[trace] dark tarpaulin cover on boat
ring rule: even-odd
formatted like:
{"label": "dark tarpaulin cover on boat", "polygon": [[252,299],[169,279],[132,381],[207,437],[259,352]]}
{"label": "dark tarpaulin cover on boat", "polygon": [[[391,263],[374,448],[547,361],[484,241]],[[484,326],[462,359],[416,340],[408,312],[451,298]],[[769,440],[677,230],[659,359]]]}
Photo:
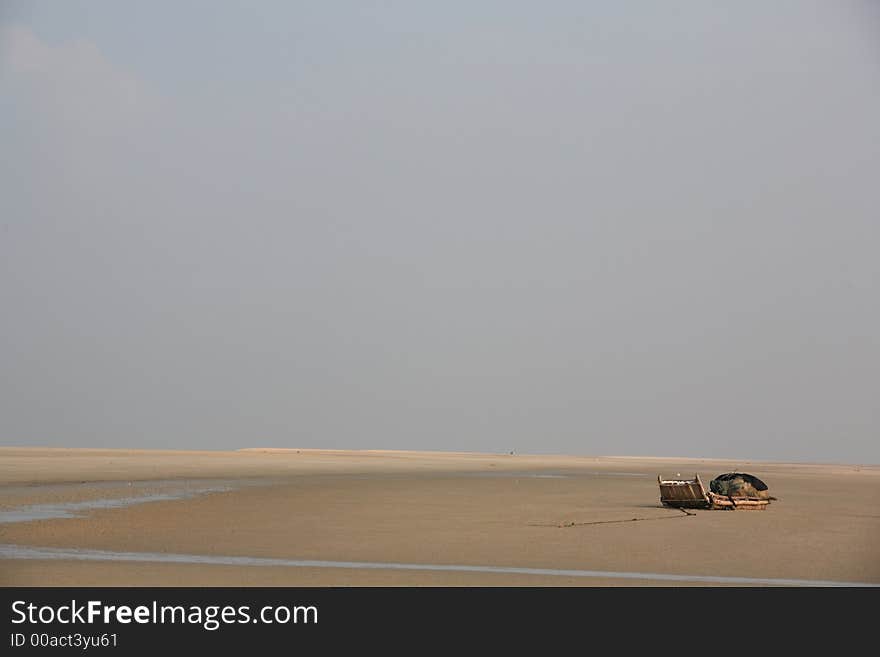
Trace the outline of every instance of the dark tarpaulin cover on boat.
{"label": "dark tarpaulin cover on boat", "polygon": [[732,472],[722,474],[718,476],[710,482],[710,491],[720,495],[753,497],[766,498],[768,495],[768,486],[760,479],[751,474]]}

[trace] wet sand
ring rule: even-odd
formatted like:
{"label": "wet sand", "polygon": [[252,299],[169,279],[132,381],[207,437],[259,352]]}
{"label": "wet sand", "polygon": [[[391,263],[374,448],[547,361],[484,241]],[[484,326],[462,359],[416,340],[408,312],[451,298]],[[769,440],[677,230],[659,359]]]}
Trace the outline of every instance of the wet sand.
{"label": "wet sand", "polygon": [[[0,585],[135,586],[147,585],[430,586],[445,585],[533,586],[725,585],[724,578],[746,578],[759,585],[771,579],[880,584],[880,466],[795,464],[625,457],[585,457],[376,451],[280,450],[197,452],[0,448],[0,515],[47,509],[64,511],[63,517],[15,517],[0,524],[0,543],[9,555],[17,546],[55,549],[26,558],[0,558]],[[778,500],[765,511],[698,511],[691,516],[659,506],[656,476],[700,474],[704,481],[731,469],[750,472],[764,479]],[[130,561],[93,560],[97,551],[127,554]],[[279,562],[336,562],[334,567],[268,565]],[[481,572],[480,568],[552,572],[557,573]],[[161,558],[194,558],[194,563],[162,562]],[[337,567],[340,562],[371,564],[367,567]],[[420,565],[452,567],[448,570],[419,569]],[[89,559],[66,558],[78,550]],[[265,565],[240,565],[251,558]],[[569,576],[557,571],[595,574]]]}

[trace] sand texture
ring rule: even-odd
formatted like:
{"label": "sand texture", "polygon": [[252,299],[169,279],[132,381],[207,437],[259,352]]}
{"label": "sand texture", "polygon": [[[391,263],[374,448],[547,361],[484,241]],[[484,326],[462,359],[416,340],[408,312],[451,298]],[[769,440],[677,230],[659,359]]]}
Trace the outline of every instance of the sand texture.
{"label": "sand texture", "polygon": [[[252,450],[221,452],[0,448],[0,512],[74,508],[69,516],[0,522],[0,586],[282,585],[286,586],[543,585],[690,585],[737,584],[723,578],[746,578],[745,584],[779,580],[880,584],[880,466],[794,464],[680,459],[370,451]],[[762,477],[777,500],[765,511],[697,511],[689,515],[659,505],[656,477],[700,474],[704,481],[733,469]],[[176,563],[141,557],[128,561],[82,560],[62,556],[75,550],[94,555],[95,551],[265,560],[255,564]],[[9,558],[15,545],[55,549],[52,558]],[[267,560],[370,563],[371,567],[326,567],[283,565]],[[470,570],[419,570],[419,564],[474,568]],[[152,501],[114,506],[114,501],[140,498]],[[375,564],[405,564],[405,569],[383,568]],[[508,569],[512,572],[484,572],[481,567]],[[575,577],[548,571],[580,572]],[[88,507],[98,499],[111,505]]]}

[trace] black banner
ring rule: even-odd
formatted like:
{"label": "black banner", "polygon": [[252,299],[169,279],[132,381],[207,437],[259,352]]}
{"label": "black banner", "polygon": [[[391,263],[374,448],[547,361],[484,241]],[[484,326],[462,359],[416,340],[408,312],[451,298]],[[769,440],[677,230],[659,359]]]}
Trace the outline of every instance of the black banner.
{"label": "black banner", "polygon": [[90,654],[148,654],[185,649],[228,652],[318,649],[322,651],[349,649],[352,643],[375,648],[399,647],[421,652],[429,647],[466,648],[474,639],[507,648],[573,642],[595,647],[597,641],[613,641],[621,647],[677,644],[676,634],[686,629],[689,643],[701,635],[712,641],[734,629],[739,641],[756,632],[774,632],[787,640],[811,641],[816,634],[836,633],[848,644],[857,635],[870,629],[868,614],[877,602],[877,589],[731,588],[118,588],[0,588],[4,632],[2,654],[14,655],[42,651]]}

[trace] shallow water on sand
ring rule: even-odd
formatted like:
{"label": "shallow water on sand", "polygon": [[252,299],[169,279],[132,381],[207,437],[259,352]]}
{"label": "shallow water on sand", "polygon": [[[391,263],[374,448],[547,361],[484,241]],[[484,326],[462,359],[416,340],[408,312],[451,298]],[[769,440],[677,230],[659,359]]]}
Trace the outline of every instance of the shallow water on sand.
{"label": "shallow water on sand", "polygon": [[[99,498],[73,502],[59,502],[24,505],[10,509],[0,510],[0,524],[81,517],[93,510],[116,509],[145,503],[186,499],[205,494],[230,491],[237,487],[230,482],[202,482],[172,481],[132,482],[129,487],[122,488],[125,484],[118,482],[101,482],[97,484],[90,484],[90,488],[118,488],[124,496]],[[78,484],[57,484],[43,487],[26,489],[31,491],[52,492],[70,490]],[[26,490],[21,487],[15,487],[16,491]],[[167,488],[156,493],[156,488]]]}
{"label": "shallow water on sand", "polygon": [[609,571],[470,565],[330,561],[211,555],[126,552],[62,548],[50,548],[0,544],[0,559],[75,560],[123,562],[147,562],[238,566],[260,566],[318,568],[462,572],[638,580],[649,580],[669,582],[695,582],[713,584],[780,586],[840,587],[876,587],[880,585],[867,583],[817,580],[758,578]]}

